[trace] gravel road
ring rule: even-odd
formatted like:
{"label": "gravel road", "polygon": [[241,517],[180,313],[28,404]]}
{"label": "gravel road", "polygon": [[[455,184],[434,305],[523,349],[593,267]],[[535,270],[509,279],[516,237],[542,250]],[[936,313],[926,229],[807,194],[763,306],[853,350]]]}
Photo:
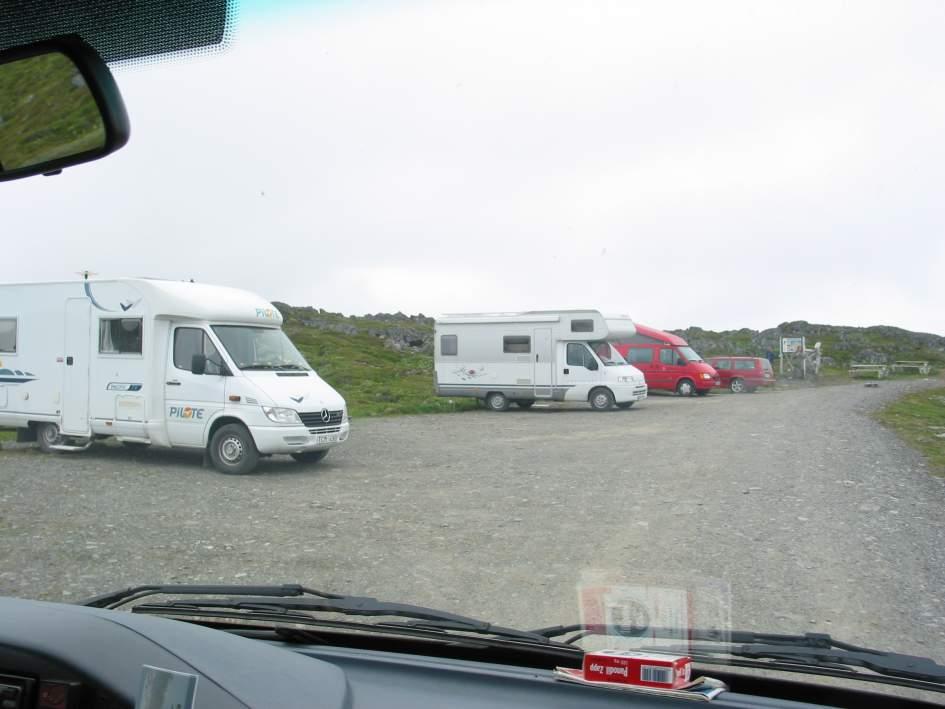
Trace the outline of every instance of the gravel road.
{"label": "gravel road", "polygon": [[0,594],[69,601],[126,585],[162,582],[302,582],[313,587],[431,605],[522,627],[578,621],[577,585],[584,569],[602,569],[631,583],[645,581],[698,588],[719,582],[731,588],[731,623],[735,628],[789,632],[823,631],[857,643],[945,658],[945,483],[928,474],[922,458],[866,415],[875,406],[923,383],[890,382],[876,389],[855,385],[693,399],[657,395],[632,409],[601,414],[575,407],[354,421],[351,441],[317,466],[303,467],[286,458],[269,458],[254,477],[226,477],[200,465],[200,456],[100,445],[82,454],[44,455],[35,450],[0,452]]}

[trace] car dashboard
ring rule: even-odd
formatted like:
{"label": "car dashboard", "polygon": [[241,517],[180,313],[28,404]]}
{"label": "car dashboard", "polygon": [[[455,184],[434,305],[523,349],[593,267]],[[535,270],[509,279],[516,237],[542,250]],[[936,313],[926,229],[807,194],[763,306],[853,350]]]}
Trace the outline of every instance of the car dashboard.
{"label": "car dashboard", "polygon": [[[107,709],[139,706],[186,709],[187,703],[137,703],[145,667],[189,677],[196,682],[192,707],[260,707],[336,709],[375,707],[608,707],[692,706],[689,701],[580,686],[555,680],[551,671],[432,656],[255,639],[179,621],[124,612],[3,597],[0,601],[0,709]],[[818,705],[729,690],[711,703],[719,707],[794,707]],[[848,694],[842,704],[864,706],[876,703],[867,695]],[[888,696],[884,706],[905,705]]]}

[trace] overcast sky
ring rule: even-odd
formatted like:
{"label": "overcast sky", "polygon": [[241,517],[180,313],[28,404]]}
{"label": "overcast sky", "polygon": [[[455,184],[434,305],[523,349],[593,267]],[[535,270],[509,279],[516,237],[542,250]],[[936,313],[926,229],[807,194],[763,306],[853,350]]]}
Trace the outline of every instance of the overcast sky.
{"label": "overcast sky", "polygon": [[103,276],[147,275],[241,286],[273,299],[353,314],[398,310],[423,313],[586,307],[628,314],[640,322],[661,327],[760,328],[795,319],[853,325],[888,324],[945,334],[945,3],[713,2],[434,1],[303,5],[266,18],[247,4],[230,51],[209,58],[116,71],[133,126],[130,144],[114,156],[57,176],[5,184],[0,191],[0,282],[65,279],[86,268]]}

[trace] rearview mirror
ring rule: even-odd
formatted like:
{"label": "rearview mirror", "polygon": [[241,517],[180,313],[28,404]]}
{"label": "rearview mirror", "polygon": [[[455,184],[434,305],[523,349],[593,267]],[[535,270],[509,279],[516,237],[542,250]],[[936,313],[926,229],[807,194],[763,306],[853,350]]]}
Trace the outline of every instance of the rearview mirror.
{"label": "rearview mirror", "polygon": [[196,375],[202,375],[206,372],[207,359],[206,355],[201,353],[192,354],[191,372]]}
{"label": "rearview mirror", "polygon": [[95,51],[75,36],[66,36],[26,46],[0,51],[0,182],[42,174],[58,174],[63,168],[101,158],[121,148],[129,138],[129,126],[124,104],[110,71]]}

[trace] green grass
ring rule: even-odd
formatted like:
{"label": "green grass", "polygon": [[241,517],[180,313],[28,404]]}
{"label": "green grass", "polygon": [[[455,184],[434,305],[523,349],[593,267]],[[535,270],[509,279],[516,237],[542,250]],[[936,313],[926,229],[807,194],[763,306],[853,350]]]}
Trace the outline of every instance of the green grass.
{"label": "green grass", "polygon": [[876,417],[879,421],[893,430],[912,446],[921,452],[928,458],[931,470],[936,475],[945,476],[945,388],[938,388],[906,395],[877,412]]}
{"label": "green grass", "polygon": [[285,330],[309,362],[327,382],[344,396],[352,417],[447,412],[475,408],[477,401],[470,399],[448,399],[435,396],[432,356],[413,352],[399,352],[384,346],[382,339],[365,335],[348,335],[289,324]]}
{"label": "green grass", "polygon": [[0,429],[0,441],[14,441],[16,437],[16,432],[12,430],[4,430]]}

